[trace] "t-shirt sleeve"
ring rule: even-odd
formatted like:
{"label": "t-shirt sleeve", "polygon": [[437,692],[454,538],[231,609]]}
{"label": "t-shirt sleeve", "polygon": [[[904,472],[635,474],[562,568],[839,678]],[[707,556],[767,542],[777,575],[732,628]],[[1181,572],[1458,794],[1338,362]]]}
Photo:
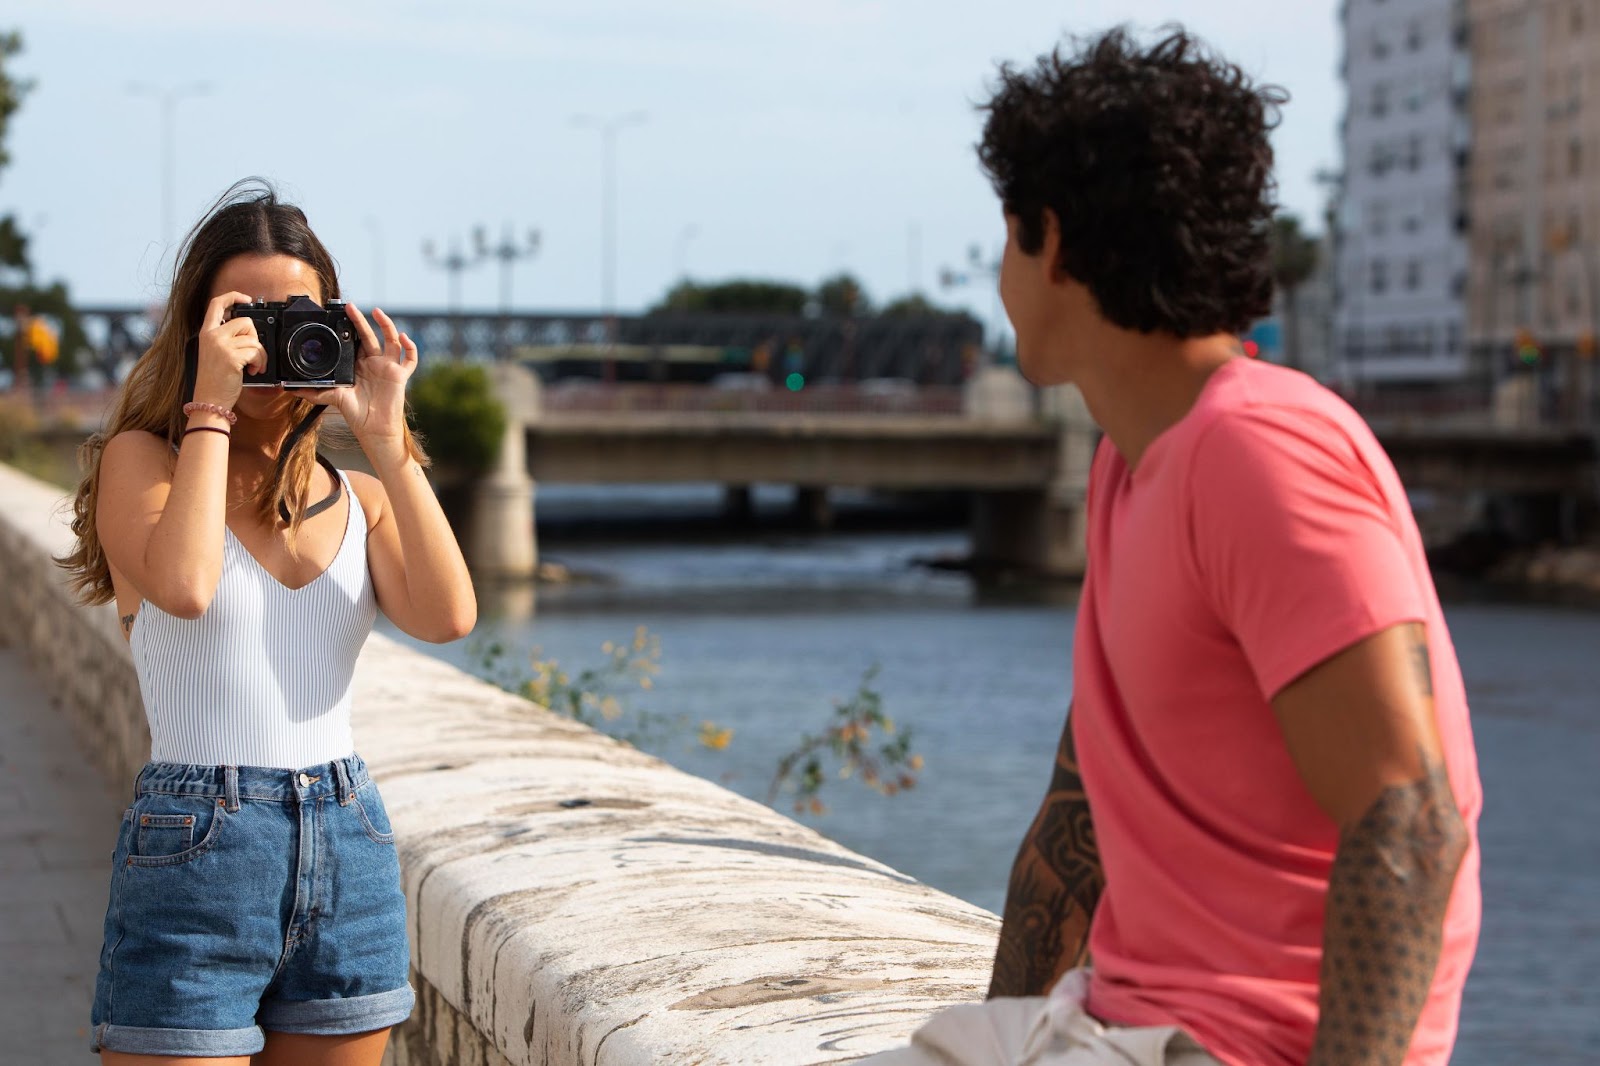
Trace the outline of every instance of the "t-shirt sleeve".
{"label": "t-shirt sleeve", "polygon": [[1365,638],[1399,623],[1426,620],[1426,598],[1396,517],[1380,483],[1342,427],[1318,414],[1287,409],[1258,409],[1225,415],[1206,430],[1195,447],[1190,475],[1190,534],[1199,581],[1221,620],[1241,646],[1264,696],[1269,699],[1307,670]]}

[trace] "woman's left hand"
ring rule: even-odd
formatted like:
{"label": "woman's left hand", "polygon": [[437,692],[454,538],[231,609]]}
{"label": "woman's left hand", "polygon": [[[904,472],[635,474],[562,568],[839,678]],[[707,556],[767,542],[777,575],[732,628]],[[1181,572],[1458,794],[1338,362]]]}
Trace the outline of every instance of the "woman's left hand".
{"label": "woman's left hand", "polygon": [[353,303],[346,303],[345,310],[356,329],[360,342],[355,361],[355,382],[353,386],[308,390],[300,395],[314,403],[329,405],[338,410],[357,437],[369,459],[376,463],[386,459],[402,459],[408,454],[405,444],[405,391],[407,382],[418,365],[418,348],[410,337],[398,331],[392,319],[379,308],[372,311],[385,339],[381,345],[365,317]]}

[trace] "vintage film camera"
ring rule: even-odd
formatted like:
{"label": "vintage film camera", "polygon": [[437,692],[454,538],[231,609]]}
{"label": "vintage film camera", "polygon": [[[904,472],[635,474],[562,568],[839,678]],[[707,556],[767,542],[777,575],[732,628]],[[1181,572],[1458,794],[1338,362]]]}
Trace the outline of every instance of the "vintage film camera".
{"label": "vintage film camera", "polygon": [[258,338],[268,356],[264,373],[244,375],[244,386],[324,387],[353,385],[358,341],[343,300],[330,300],[325,308],[303,294],[278,303],[259,299],[251,303],[235,304],[228,318],[249,317],[254,323]]}

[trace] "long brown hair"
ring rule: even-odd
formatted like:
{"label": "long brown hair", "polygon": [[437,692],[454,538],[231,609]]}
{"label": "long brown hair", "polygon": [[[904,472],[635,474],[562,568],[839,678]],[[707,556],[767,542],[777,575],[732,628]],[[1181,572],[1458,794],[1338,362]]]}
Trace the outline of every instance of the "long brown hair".
{"label": "long brown hair", "polygon": [[[320,281],[323,301],[339,298],[337,264],[311,229],[301,208],[281,201],[271,183],[251,177],[232,186],[189,233],[180,248],[166,308],[150,346],[129,373],[100,432],[91,435],[79,450],[79,465],[85,472],[74,499],[71,527],[78,540],[73,551],[55,561],[71,575],[71,586],[83,604],[98,605],[114,600],[114,588],[96,524],[101,459],[106,441],[127,430],[144,430],[178,443],[186,422],[186,346],[199,333],[215,279],[225,263],[239,255],[287,255],[312,267]],[[286,540],[292,553],[302,523],[321,431],[317,423],[296,442],[291,453],[260,486],[252,502],[261,518],[277,522],[280,501],[286,504],[291,516]],[[298,424],[315,406],[297,398],[288,404],[289,424]],[[409,452],[423,464],[427,459],[407,428],[406,439]]]}

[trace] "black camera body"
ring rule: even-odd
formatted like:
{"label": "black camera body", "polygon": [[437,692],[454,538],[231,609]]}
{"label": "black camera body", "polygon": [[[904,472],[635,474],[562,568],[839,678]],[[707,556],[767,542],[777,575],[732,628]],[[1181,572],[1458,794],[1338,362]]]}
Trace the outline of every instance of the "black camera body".
{"label": "black camera body", "polygon": [[251,318],[259,340],[267,355],[266,369],[261,374],[244,373],[244,386],[315,388],[354,385],[357,337],[343,300],[330,300],[325,308],[303,294],[281,302],[256,301],[234,305],[228,318]]}

